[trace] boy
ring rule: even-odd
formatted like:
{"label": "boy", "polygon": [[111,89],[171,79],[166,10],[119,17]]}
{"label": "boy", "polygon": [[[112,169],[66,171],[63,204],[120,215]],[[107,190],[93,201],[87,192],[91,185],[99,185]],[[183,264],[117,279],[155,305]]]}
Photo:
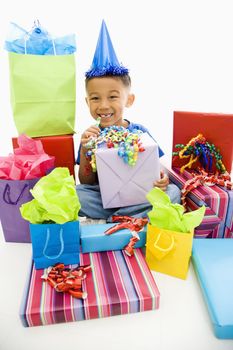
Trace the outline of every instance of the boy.
{"label": "boy", "polygon": [[[93,119],[100,122],[99,126],[95,125],[90,126],[81,136],[81,142],[79,150],[77,162],[79,165],[79,177],[80,185],[77,186],[77,191],[81,205],[81,209],[78,215],[99,219],[106,219],[109,223],[112,215],[145,216],[148,211],[152,209],[149,203],[119,208],[104,209],[102,203],[98,181],[97,173],[91,171],[90,163],[86,156],[87,150],[86,145],[91,137],[98,137],[101,129],[115,125],[124,127],[131,131],[137,129],[150,134],[148,130],[140,124],[134,124],[123,118],[124,109],[132,106],[135,96],[130,92],[131,84],[131,80],[127,69],[118,63],[105,23],[103,22],[96,50],[91,69],[86,74],[86,101]],[[180,191],[177,186],[170,184],[167,176],[161,171],[161,179],[154,182],[153,185],[159,187],[169,195],[172,202],[180,202]],[[162,149],[159,149],[159,156],[163,155]]]}

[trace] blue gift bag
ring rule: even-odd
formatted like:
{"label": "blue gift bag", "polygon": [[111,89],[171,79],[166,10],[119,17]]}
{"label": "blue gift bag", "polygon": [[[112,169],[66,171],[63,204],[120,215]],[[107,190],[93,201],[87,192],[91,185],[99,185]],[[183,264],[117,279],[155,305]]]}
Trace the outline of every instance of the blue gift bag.
{"label": "blue gift bag", "polygon": [[68,222],[64,224],[30,224],[30,232],[32,244],[33,258],[35,264],[35,268],[38,269],[45,268],[53,265],[57,263],[64,263],[65,265],[74,264],[79,264],[80,242],[79,223],[77,220],[72,222]]}

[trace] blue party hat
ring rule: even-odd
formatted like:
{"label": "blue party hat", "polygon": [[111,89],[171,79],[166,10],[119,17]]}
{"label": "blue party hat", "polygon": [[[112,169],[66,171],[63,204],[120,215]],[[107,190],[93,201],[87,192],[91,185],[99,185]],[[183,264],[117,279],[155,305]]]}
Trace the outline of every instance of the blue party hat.
{"label": "blue party hat", "polygon": [[105,23],[103,19],[100,32],[96,48],[91,67],[85,74],[87,78],[105,76],[120,76],[128,74],[128,69],[121,65],[118,60],[112,44],[112,42]]}

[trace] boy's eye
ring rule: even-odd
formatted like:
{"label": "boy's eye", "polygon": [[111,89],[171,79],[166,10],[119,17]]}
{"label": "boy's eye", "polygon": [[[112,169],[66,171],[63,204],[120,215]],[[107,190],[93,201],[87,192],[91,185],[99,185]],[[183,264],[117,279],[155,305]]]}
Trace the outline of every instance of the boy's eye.
{"label": "boy's eye", "polygon": [[111,95],[110,97],[111,99],[115,99],[119,97],[115,95]]}
{"label": "boy's eye", "polygon": [[98,97],[91,97],[90,99],[91,101],[95,101],[99,99]]}

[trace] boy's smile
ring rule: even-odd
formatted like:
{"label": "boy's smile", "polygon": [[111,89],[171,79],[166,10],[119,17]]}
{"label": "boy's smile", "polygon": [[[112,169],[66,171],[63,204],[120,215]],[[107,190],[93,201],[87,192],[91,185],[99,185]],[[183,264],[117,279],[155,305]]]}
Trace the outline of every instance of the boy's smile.
{"label": "boy's smile", "polygon": [[91,115],[94,119],[101,118],[100,126],[105,127],[113,125],[123,126],[125,122],[124,122],[123,118],[124,108],[131,106],[134,100],[134,95],[130,94],[129,90],[118,77],[107,76],[101,77],[93,78],[88,81],[86,89],[87,93],[86,101],[89,107]]}

